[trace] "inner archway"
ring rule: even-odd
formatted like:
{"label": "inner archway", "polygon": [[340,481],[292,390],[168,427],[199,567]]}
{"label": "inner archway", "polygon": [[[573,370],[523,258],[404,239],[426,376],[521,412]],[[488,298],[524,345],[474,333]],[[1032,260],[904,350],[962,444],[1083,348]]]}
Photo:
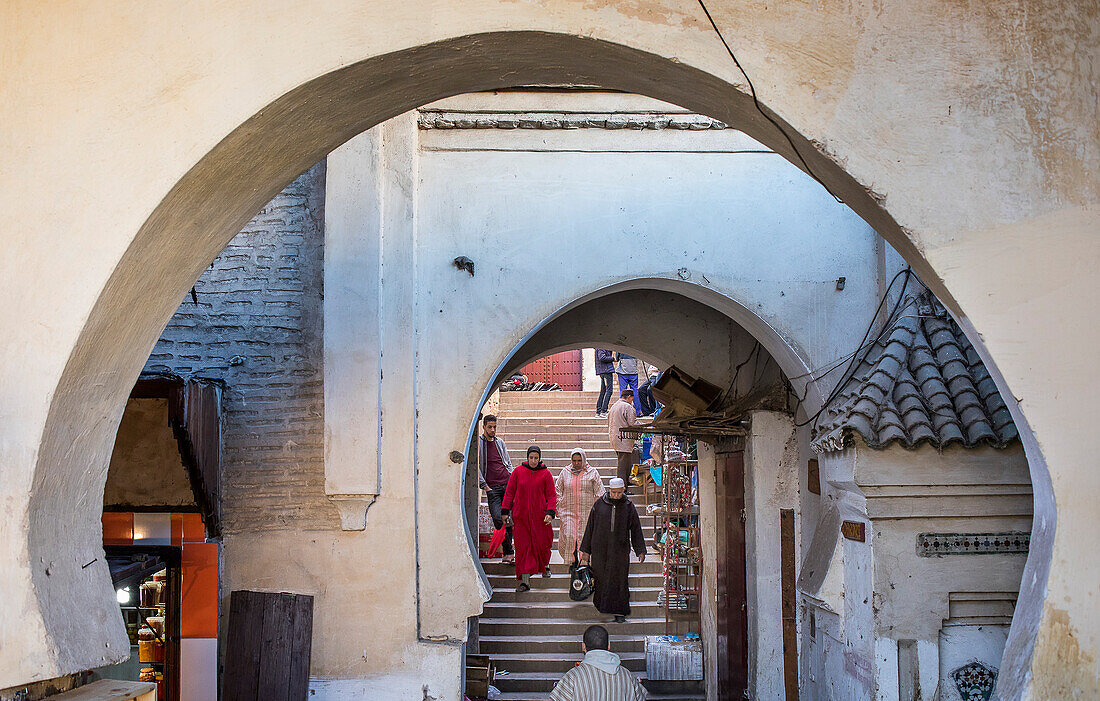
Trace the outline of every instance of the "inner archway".
{"label": "inner archway", "polygon": [[[679,584],[670,584],[661,566],[664,525],[658,525],[662,488],[640,475],[631,487],[631,499],[642,518],[648,560],[630,565],[630,614],[624,622],[614,622],[594,609],[591,601],[569,602],[561,586],[568,574],[560,539],[565,520],[573,518],[567,489],[556,522],[550,579],[531,578],[531,591],[512,593],[511,565],[481,559],[492,596],[471,632],[471,643],[499,669],[522,673],[498,678],[502,691],[533,694],[581,658],[571,647],[560,647],[562,634],[576,634],[589,624],[604,624],[612,636],[612,650],[654,692],[676,693],[691,698],[739,698],[743,692],[766,696],[783,685],[783,670],[774,664],[776,641],[781,638],[778,587],[764,572],[779,571],[777,529],[771,525],[772,506],[788,507],[801,526],[797,443],[791,415],[798,403],[779,364],[762,344],[729,316],[697,298],[696,286],[678,280],[636,279],[586,295],[542,323],[516,347],[491,383],[480,414],[493,421],[494,435],[511,454],[513,469],[518,469],[525,445],[542,443],[543,459],[556,483],[564,479],[570,445],[582,445],[605,484],[615,473],[614,458],[609,458],[607,418],[593,418],[592,393],[572,391],[495,391],[499,381],[534,359],[567,350],[598,347],[638,358],[643,368],[676,369],[723,386],[723,407],[741,406],[729,426],[745,425],[742,437],[699,435],[684,434],[676,449],[692,444],[688,479],[696,486],[696,516],[674,520],[702,555],[695,569],[687,568]],[[648,677],[642,651],[647,636],[667,634],[700,638],[700,677]],[[486,441],[476,420],[466,473],[467,523],[476,550],[479,525],[471,506]],[[746,484],[758,502],[767,491],[768,508],[750,509],[746,521],[725,510],[726,492],[736,486],[743,501]],[[684,585],[702,588],[666,609],[667,589]],[[546,652],[530,657],[514,647],[518,630]],[[724,475],[731,456],[751,474],[740,485]],[[642,448],[637,473],[661,471],[662,459],[648,456]],[[802,368],[806,363],[772,331],[765,345],[779,347]],[[726,555],[727,540],[745,542],[746,532],[753,534],[744,556]],[[752,314],[733,301],[709,291],[712,303],[724,298],[725,306],[747,320]],[[784,448],[782,462],[762,457],[763,445]],[[732,579],[739,596],[713,596],[716,586],[724,591]],[[674,444],[674,432],[654,438],[654,445]],[[769,484],[787,485],[781,499]],[[744,660],[726,650],[744,650]],[[746,444],[755,448],[744,461]]]}

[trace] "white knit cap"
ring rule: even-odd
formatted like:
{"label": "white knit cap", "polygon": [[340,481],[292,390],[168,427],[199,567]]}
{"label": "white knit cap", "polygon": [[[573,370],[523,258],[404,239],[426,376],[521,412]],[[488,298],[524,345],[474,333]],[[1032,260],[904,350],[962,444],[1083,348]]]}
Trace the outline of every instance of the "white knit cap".
{"label": "white knit cap", "polygon": [[609,489],[620,489],[625,488],[625,484],[623,478],[615,477],[610,480],[609,485]]}

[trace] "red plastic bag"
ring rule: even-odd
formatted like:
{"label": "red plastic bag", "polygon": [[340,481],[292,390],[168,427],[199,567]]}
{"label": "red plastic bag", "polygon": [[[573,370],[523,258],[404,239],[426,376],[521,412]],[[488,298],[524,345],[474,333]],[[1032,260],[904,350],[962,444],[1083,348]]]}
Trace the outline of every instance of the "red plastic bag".
{"label": "red plastic bag", "polygon": [[486,557],[489,558],[495,558],[504,541],[506,534],[506,527],[502,527],[496,530],[493,534]]}

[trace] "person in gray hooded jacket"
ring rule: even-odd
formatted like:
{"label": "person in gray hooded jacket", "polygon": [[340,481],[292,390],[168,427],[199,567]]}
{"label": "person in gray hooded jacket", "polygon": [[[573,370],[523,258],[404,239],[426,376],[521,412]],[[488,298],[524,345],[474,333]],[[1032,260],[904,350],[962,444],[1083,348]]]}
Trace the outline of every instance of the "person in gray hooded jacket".
{"label": "person in gray hooded jacket", "polygon": [[584,657],[580,664],[565,673],[550,693],[550,701],[644,701],[647,697],[647,692],[634,674],[621,665],[619,656],[609,651],[609,634],[603,626],[595,625],[588,627],[583,635],[582,646]]}

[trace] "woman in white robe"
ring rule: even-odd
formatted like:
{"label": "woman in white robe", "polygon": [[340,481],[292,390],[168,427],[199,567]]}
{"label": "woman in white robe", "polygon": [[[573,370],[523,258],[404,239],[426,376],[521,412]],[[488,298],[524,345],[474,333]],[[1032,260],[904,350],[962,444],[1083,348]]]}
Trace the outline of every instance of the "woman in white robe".
{"label": "woman in white robe", "polygon": [[584,534],[588,517],[593,505],[606,491],[597,470],[588,463],[585,451],[579,447],[572,450],[570,466],[563,468],[555,481],[557,494],[557,515],[559,519],[558,549],[567,565],[576,562],[576,553]]}

